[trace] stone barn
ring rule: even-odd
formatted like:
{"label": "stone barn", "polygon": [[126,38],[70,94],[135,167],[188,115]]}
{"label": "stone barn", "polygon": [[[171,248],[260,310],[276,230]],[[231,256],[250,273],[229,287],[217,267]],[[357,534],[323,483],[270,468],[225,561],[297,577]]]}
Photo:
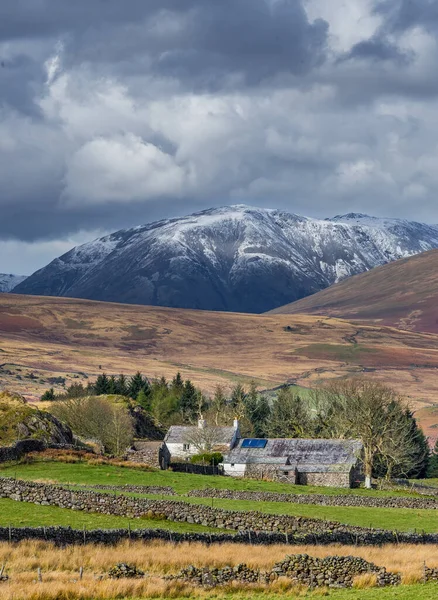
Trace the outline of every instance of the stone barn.
{"label": "stone barn", "polygon": [[362,481],[361,456],[364,448],[360,440],[309,439],[295,439],[241,439],[236,445],[224,458],[224,474],[237,477],[263,478],[295,484],[337,487],[354,487]]}
{"label": "stone barn", "polygon": [[220,452],[223,454],[230,452],[238,442],[240,437],[239,421],[235,420],[233,426],[226,427],[212,426],[207,425],[204,419],[199,419],[197,426],[171,426],[168,431],[165,437],[159,453],[160,459],[160,465],[162,469],[167,469],[171,462],[182,462],[189,461],[191,457],[206,451]]}

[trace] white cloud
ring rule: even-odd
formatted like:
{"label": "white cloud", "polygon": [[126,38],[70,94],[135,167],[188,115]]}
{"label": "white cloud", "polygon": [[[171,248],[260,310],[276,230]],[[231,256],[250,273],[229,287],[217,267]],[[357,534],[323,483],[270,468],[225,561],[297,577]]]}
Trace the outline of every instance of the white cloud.
{"label": "white cloud", "polygon": [[184,169],[176,163],[175,158],[131,133],[107,138],[102,137],[91,140],[78,149],[67,162],[67,169],[63,196],[68,205],[80,203],[102,203],[131,201],[145,201],[162,197],[180,197],[189,190],[189,179]]}

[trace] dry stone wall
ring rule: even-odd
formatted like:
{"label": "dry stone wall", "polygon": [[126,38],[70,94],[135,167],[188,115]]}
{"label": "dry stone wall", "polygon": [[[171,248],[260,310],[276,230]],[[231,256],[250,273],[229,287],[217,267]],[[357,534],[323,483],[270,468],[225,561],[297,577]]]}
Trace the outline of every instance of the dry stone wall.
{"label": "dry stone wall", "polygon": [[438,498],[422,498],[395,496],[383,497],[360,496],[351,494],[339,495],[309,494],[293,494],[266,492],[237,491],[222,489],[211,489],[193,490],[188,493],[188,496],[203,498],[216,498],[232,500],[246,500],[256,502],[264,501],[269,502],[288,502],[292,503],[331,506],[386,508],[430,509],[438,509]]}
{"label": "dry stone wall", "polygon": [[4,462],[15,461],[19,460],[27,453],[36,451],[40,451],[45,450],[46,446],[43,441],[30,439],[31,440],[25,440],[17,441],[13,446],[5,447],[0,447],[0,463]]}
{"label": "dry stone wall", "polygon": [[234,567],[229,566],[213,569],[190,566],[181,570],[179,574],[167,579],[178,579],[201,586],[214,587],[229,584],[233,582],[246,583],[271,583],[281,577],[285,577],[295,582],[312,588],[323,587],[348,588],[352,587],[354,578],[359,575],[370,573],[376,575],[376,583],[379,587],[400,585],[401,581],[400,574],[388,572],[385,567],[379,567],[359,557],[349,556],[336,556],[326,557],[321,559],[304,554],[285,556],[281,562],[275,564],[272,570],[267,572],[263,572],[249,568],[246,564],[241,564]]}
{"label": "dry stone wall", "polygon": [[49,541],[58,546],[64,546],[91,543],[109,545],[114,545],[124,540],[132,540],[150,542],[155,540],[168,541],[173,543],[198,542],[208,545],[231,543],[236,544],[269,545],[287,544],[291,546],[302,545],[331,545],[335,543],[346,545],[365,546],[378,546],[389,543],[402,543],[432,545],[438,544],[438,534],[415,534],[407,533],[395,535],[390,532],[372,530],[359,534],[350,533],[346,527],[344,531],[333,531],[329,529],[316,533],[297,532],[291,533],[251,531],[242,531],[235,533],[216,533],[212,532],[200,533],[179,533],[161,529],[121,529],[99,530],[77,530],[67,527],[48,527],[28,528],[0,527],[0,541],[18,542],[26,540],[36,540]]}
{"label": "dry stone wall", "polygon": [[211,528],[233,530],[246,533],[242,538],[251,543],[257,536],[257,532],[271,532],[278,543],[312,543],[316,544],[337,543],[361,545],[368,545],[388,543],[438,543],[438,534],[415,534],[372,529],[343,525],[336,522],[284,515],[272,515],[254,511],[242,512],[219,509],[172,500],[155,500],[87,491],[78,491],[46,484],[4,478],[0,478],[0,497],[15,500],[76,510],[137,518],[143,517],[198,524]]}

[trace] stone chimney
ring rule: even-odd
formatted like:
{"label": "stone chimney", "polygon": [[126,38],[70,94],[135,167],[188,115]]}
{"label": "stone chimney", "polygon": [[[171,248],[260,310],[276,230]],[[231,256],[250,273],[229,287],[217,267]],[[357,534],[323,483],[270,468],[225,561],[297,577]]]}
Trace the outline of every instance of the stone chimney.
{"label": "stone chimney", "polygon": [[206,427],[206,423],[205,419],[201,417],[198,421],[198,428],[200,429],[204,429]]}

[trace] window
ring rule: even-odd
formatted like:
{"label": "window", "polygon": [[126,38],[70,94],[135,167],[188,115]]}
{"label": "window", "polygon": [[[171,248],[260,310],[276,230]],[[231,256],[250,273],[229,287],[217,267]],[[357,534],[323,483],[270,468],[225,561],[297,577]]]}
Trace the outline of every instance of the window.
{"label": "window", "polygon": [[185,451],[189,451],[190,449],[190,444],[185,444],[187,443],[183,444],[183,450]]}

